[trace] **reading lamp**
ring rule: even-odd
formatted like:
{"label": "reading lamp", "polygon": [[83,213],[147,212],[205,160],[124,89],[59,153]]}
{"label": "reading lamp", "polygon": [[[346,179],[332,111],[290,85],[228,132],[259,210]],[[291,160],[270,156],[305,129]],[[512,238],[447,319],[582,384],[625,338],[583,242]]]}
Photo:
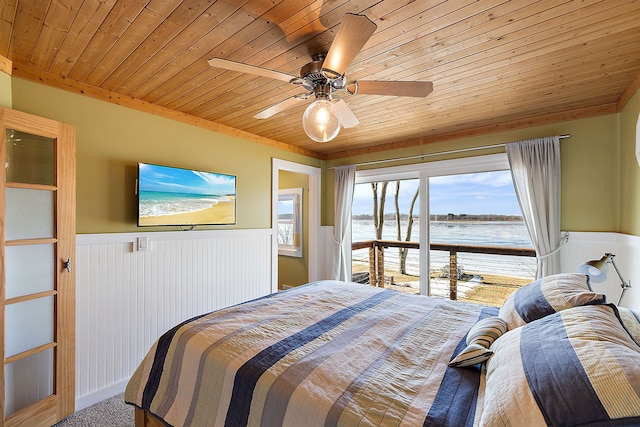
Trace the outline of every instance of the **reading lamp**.
{"label": "reading lamp", "polygon": [[611,253],[606,253],[603,257],[598,260],[591,260],[579,266],[577,271],[580,273],[587,274],[592,282],[599,283],[606,281],[606,270],[608,262],[612,264],[621,282],[622,291],[617,305],[621,305],[620,304],[627,289],[631,287],[630,282],[625,281],[614,259],[615,255]]}

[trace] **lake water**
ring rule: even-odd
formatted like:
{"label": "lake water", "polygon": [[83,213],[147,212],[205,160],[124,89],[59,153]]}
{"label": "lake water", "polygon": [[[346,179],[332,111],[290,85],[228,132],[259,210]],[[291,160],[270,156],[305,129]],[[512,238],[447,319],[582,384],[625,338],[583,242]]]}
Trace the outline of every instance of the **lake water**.
{"label": "lake water", "polygon": [[[432,243],[441,243],[528,248],[532,247],[525,224],[521,222],[484,222],[464,221],[460,222],[432,221],[430,231],[430,239]],[[493,255],[458,253],[458,262],[465,272],[490,272],[512,276],[529,278],[535,276],[536,264],[535,258]],[[375,231],[372,220],[353,220],[352,225],[352,241],[355,242],[375,239]],[[431,270],[438,269],[449,264],[448,252],[438,251],[431,251]],[[410,250],[407,260],[407,271],[412,274],[419,274],[419,256],[417,250]],[[384,222],[383,231],[383,240],[397,240],[395,220]],[[391,265],[398,265],[398,250],[391,249],[385,252],[385,263]],[[353,251],[353,260],[368,262],[368,249]],[[414,221],[411,241],[419,241],[419,221]],[[402,222],[401,227],[403,235],[405,241],[406,223]]]}

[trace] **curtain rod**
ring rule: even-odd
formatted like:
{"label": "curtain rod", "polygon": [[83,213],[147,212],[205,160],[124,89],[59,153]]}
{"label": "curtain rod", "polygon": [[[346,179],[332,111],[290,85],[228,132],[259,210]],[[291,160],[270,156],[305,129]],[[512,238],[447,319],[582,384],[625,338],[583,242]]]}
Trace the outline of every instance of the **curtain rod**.
{"label": "curtain rod", "polygon": [[[452,154],[464,152],[495,148],[503,147],[507,144],[505,143],[491,145],[451,150],[417,155],[394,158],[380,160],[367,162],[357,163],[354,165],[360,166],[384,163],[398,161],[417,159],[434,156],[441,155]],[[570,137],[569,133],[563,135],[559,135],[559,139],[565,139]],[[335,169],[335,167],[331,167],[328,169]]]}

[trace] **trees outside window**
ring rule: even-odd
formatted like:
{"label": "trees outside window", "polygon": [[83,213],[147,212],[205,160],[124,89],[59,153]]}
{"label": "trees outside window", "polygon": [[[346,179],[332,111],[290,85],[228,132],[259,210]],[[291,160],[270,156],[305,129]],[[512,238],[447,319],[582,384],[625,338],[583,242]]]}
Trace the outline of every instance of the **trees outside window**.
{"label": "trees outside window", "polygon": [[[353,209],[352,242],[372,240],[380,241],[417,242],[409,245],[383,243],[385,275],[399,277],[418,293],[435,294],[442,281],[448,287],[451,270],[461,283],[457,294],[463,297],[484,282],[502,282],[516,286],[526,283],[535,275],[535,258],[466,252],[454,253],[460,249],[450,249],[454,245],[508,248],[532,248],[523,222],[505,155],[494,155],[489,158],[438,162],[408,167],[380,169],[357,174]],[[354,251],[354,271],[362,271],[362,264],[370,264],[366,251]],[[451,259],[456,262],[452,271]],[[502,293],[513,291],[509,288]]]}

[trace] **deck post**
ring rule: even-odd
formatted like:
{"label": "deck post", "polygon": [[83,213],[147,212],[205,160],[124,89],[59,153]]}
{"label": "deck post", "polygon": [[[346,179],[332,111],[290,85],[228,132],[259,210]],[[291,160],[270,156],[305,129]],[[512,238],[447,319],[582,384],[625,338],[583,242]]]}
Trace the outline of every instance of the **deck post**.
{"label": "deck post", "polygon": [[377,265],[376,286],[384,288],[385,284],[384,277],[385,270],[384,269],[384,247],[381,245],[376,245],[377,259]]}
{"label": "deck post", "polygon": [[369,284],[372,286],[377,286],[376,280],[377,278],[377,269],[376,267],[377,263],[376,259],[377,255],[376,253],[377,249],[377,245],[373,241],[369,249]]}
{"label": "deck post", "polygon": [[450,265],[449,272],[450,300],[457,300],[457,252],[455,249],[451,249],[449,253],[449,262],[450,260],[449,267]]}

